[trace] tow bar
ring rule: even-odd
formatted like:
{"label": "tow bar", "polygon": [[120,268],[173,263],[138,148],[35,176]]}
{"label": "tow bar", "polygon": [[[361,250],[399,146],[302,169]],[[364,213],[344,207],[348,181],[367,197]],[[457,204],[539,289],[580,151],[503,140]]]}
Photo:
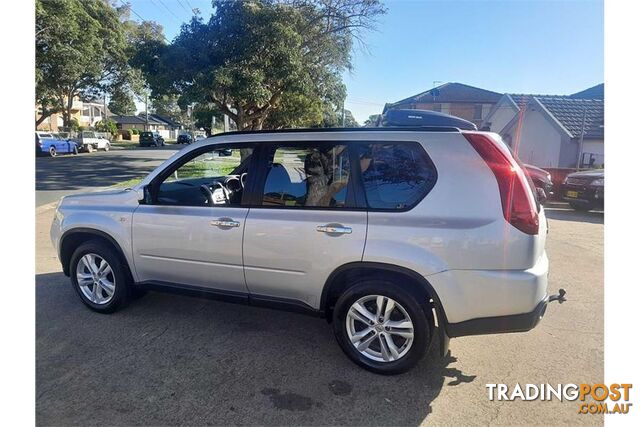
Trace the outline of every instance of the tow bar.
{"label": "tow bar", "polygon": [[560,288],[558,292],[558,294],[549,296],[548,301],[549,303],[554,301],[558,301],[559,304],[561,304],[567,300],[565,297],[566,292],[564,289]]}

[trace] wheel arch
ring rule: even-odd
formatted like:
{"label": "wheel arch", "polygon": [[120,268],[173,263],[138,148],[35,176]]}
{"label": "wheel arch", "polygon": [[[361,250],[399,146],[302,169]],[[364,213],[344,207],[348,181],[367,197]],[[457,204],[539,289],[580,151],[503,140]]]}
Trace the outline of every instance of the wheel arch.
{"label": "wheel arch", "polygon": [[78,227],[67,231],[60,237],[59,253],[60,259],[63,269],[64,274],[69,276],[70,263],[73,253],[78,246],[88,241],[95,240],[102,241],[113,247],[127,269],[130,277],[132,277],[131,270],[126,255],[115,238],[103,231],[96,229],[84,227]]}
{"label": "wheel arch", "polygon": [[410,269],[392,264],[362,261],[344,264],[332,272],[325,283],[321,296],[320,309],[330,321],[333,306],[342,293],[358,280],[367,279],[402,279],[399,286],[419,297],[425,297],[432,300],[439,321],[447,324],[446,314],[436,291],[422,275]]}

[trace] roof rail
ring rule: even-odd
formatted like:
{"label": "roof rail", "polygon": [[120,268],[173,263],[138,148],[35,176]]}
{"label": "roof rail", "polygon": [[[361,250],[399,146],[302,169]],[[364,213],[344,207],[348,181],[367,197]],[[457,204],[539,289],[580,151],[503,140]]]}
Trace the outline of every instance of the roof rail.
{"label": "roof rail", "polygon": [[349,128],[299,128],[272,130],[231,131],[213,135],[213,137],[237,135],[265,134],[312,133],[323,133],[346,132],[384,132],[399,131],[422,132],[460,132],[461,128],[450,126],[388,126],[386,127],[371,127]]}

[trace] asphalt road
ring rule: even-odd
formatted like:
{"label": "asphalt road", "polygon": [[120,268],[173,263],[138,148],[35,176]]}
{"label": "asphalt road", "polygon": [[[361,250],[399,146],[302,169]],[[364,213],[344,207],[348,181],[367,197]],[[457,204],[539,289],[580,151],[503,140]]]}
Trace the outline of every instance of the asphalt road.
{"label": "asphalt road", "polygon": [[[36,413],[38,425],[179,425],[249,425],[420,425],[428,422],[438,425],[507,425],[576,423],[603,424],[602,415],[578,415],[576,402],[499,402],[487,400],[486,383],[552,383],[599,383],[604,381],[603,290],[603,214],[579,214],[564,209],[548,209],[550,228],[547,247],[551,262],[550,290],[567,289],[569,301],[563,305],[551,304],[540,326],[527,333],[459,338],[451,341],[451,354],[443,360],[432,354],[415,369],[397,377],[376,376],[355,366],[341,352],[324,320],[297,314],[152,292],[113,315],[99,315],[85,308],[61,271],[47,235],[53,211],[50,206],[37,209],[36,342]],[[150,154],[130,162],[156,162]]]}
{"label": "asphalt road", "polygon": [[36,207],[57,201],[60,197],[71,194],[89,191],[111,186],[120,182],[146,175],[170,156],[184,146],[171,144],[161,148],[138,148],[125,150],[115,148],[108,152],[81,153],[77,156],[71,155],[60,155],[54,158],[46,157],[36,157]]}

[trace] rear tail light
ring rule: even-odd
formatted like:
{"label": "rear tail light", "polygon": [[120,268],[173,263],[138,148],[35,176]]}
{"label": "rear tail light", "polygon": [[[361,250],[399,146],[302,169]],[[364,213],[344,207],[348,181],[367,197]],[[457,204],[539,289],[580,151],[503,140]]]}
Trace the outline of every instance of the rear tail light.
{"label": "rear tail light", "polygon": [[506,148],[500,147],[499,143],[488,134],[468,132],[463,132],[464,136],[483,159],[492,171],[496,178],[500,193],[504,218],[508,222],[521,231],[530,235],[538,235],[539,227],[539,221],[535,198],[528,183],[528,176]]}

